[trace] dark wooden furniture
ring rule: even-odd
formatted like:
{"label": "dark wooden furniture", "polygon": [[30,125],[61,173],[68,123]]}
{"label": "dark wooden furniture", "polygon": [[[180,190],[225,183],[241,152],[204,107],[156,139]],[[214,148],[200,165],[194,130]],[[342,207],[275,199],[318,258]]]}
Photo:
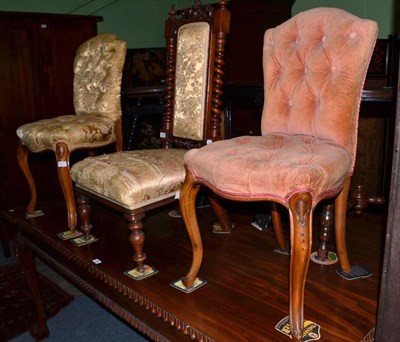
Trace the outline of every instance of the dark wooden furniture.
{"label": "dark wooden furniture", "polygon": [[[253,86],[261,85],[263,81],[262,58],[263,37],[266,29],[274,27],[282,23],[291,17],[291,9],[296,0],[233,0],[229,2],[229,8],[231,11],[231,32],[227,47],[226,70],[226,90],[234,96],[239,95],[236,100],[227,93],[224,99],[224,106],[228,105],[230,110],[233,114],[225,132],[227,138],[243,135],[259,135],[260,131],[260,119],[259,102],[254,107],[249,96],[251,91],[254,90]],[[237,83],[241,89],[238,94]],[[241,87],[246,84],[245,88]]]}
{"label": "dark wooden furniture", "polygon": [[277,26],[291,17],[291,10],[295,0],[232,0],[228,2],[231,13],[231,31],[227,49],[226,66],[226,78],[227,82],[253,83],[262,83],[263,78],[262,61],[262,51],[264,34],[266,29]]}
{"label": "dark wooden furniture", "polygon": [[[203,234],[205,253],[202,275],[208,280],[207,285],[189,295],[171,288],[170,282],[178,278],[188,265],[184,261],[190,253],[190,245],[182,221],[168,216],[169,206],[148,214],[146,223],[147,235],[146,246],[149,262],[159,270],[156,275],[139,282],[124,276],[123,271],[134,266],[134,262],[131,258],[131,247],[127,239],[126,224],[119,214],[111,214],[108,208],[98,206],[93,221],[99,241],[84,248],[79,248],[67,241],[60,240],[56,234],[64,230],[58,223],[65,213],[65,207],[61,197],[57,201],[41,202],[41,207],[49,214],[33,219],[23,218],[24,207],[18,207],[14,212],[0,211],[0,224],[8,224],[20,232],[18,253],[24,266],[30,266],[23,273],[31,278],[30,285],[34,284],[35,269],[29,259],[29,253],[45,262],[88,295],[110,311],[154,341],[233,341],[238,342],[261,341],[286,342],[291,341],[288,337],[275,330],[274,325],[287,315],[283,307],[288,300],[287,272],[281,272],[289,265],[289,257],[273,252],[276,241],[273,232],[261,232],[248,226],[254,214],[251,206],[243,211],[244,204],[231,207],[235,230],[234,234],[224,235],[213,234],[211,228],[216,218],[210,208],[201,209],[199,213]],[[348,244],[354,262],[366,264],[375,275],[360,281],[345,281],[337,275],[334,268],[310,264],[305,294],[308,298],[306,318],[321,325],[321,341],[358,342],[375,324],[377,295],[381,265],[380,260],[383,218],[367,213],[361,216],[351,213],[348,219]],[[384,331],[388,336],[394,331],[396,320],[390,329]],[[357,302],[342,299],[351,297],[357,293]],[[388,293],[390,300],[394,302],[398,299]],[[382,338],[381,341],[397,341]],[[77,317],[70,317],[73,322]]]}
{"label": "dark wooden furniture", "polygon": [[[0,120],[0,188],[0,208],[9,208],[19,203],[27,202],[29,197],[29,191],[22,173],[19,169],[15,155],[18,145],[16,130],[23,123],[66,114],[73,112],[73,97],[72,93],[73,75],[73,63],[77,47],[84,41],[97,34],[97,23],[103,18],[94,16],[63,15],[15,12],[0,12],[0,73],[2,77],[0,84],[0,105],[1,109]],[[61,193],[56,170],[54,168],[54,155],[45,154],[35,155],[36,164],[33,169],[34,173],[38,175],[39,196],[43,198],[55,198]]]}
{"label": "dark wooden furniture", "polygon": [[[379,299],[378,313],[375,337],[375,342],[393,342],[397,341],[400,334],[400,324],[398,318],[398,309],[400,306],[400,284],[399,280],[400,276],[400,236],[399,232],[400,214],[399,210],[400,204],[400,107],[400,89],[397,85],[397,104],[395,124],[395,139],[393,147],[393,162],[391,170],[392,175],[391,180],[387,227],[386,232],[385,248],[381,283]],[[399,56],[394,57],[398,60]]]}

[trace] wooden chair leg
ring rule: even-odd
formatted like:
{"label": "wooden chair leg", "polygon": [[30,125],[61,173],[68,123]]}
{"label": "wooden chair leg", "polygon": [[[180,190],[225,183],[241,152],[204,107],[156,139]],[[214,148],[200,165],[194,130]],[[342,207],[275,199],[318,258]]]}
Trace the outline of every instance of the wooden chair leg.
{"label": "wooden chair leg", "polygon": [[197,194],[200,188],[200,185],[194,182],[191,174],[187,170],[186,174],[186,178],[181,190],[180,199],[180,207],[182,216],[191,242],[193,257],[191,266],[189,272],[181,279],[186,288],[191,288],[196,278],[202,262],[203,254],[203,248],[198,224],[196,215],[195,202]]}
{"label": "wooden chair leg", "polygon": [[337,197],[335,201],[335,232],[336,248],[341,269],[345,272],[349,272],[351,268],[348,256],[345,237],[346,217],[348,197],[349,190],[351,177],[347,177],[345,181],[343,189]]}
{"label": "wooden chair leg", "polygon": [[280,213],[275,202],[271,202],[270,205],[271,211],[271,215],[274,232],[276,237],[279,249],[283,252],[287,252],[288,247],[285,241],[284,237],[282,224],[281,217]]}
{"label": "wooden chair leg", "polygon": [[48,336],[49,336],[49,330],[47,326],[47,322],[46,317],[44,306],[41,296],[37,277],[36,268],[34,261],[33,254],[31,250],[27,248],[20,238],[16,238],[15,241],[15,253],[17,257],[18,263],[20,264],[23,273],[31,291],[33,300],[34,300],[37,313],[36,321],[30,328],[30,332],[33,337],[38,341],[42,340]]}
{"label": "wooden chair leg", "polygon": [[139,212],[133,213],[134,212],[125,213],[125,217],[128,221],[128,226],[131,232],[129,238],[129,240],[134,250],[134,254],[133,259],[137,265],[137,269],[140,273],[145,271],[145,266],[144,262],[147,254],[143,253],[143,248],[145,239],[145,235],[143,231],[143,225],[142,220],[145,215],[143,211]]}
{"label": "wooden chair leg", "polygon": [[214,212],[217,217],[218,221],[218,224],[214,224],[213,232],[217,233],[229,233],[232,231],[233,225],[231,221],[228,213],[224,207],[221,203],[221,199],[218,197],[213,193],[212,192],[209,196],[209,200]]}
{"label": "wooden chair leg", "polygon": [[35,212],[37,201],[37,192],[35,183],[29,166],[28,157],[29,149],[24,145],[20,141],[17,151],[17,160],[19,165],[26,179],[30,189],[31,194],[31,198],[26,210],[27,214],[32,214]]}
{"label": "wooden chair leg", "polygon": [[321,212],[320,221],[320,230],[319,239],[320,241],[317,252],[318,258],[320,260],[327,260],[329,251],[328,250],[328,243],[331,237],[332,230],[334,223],[334,204],[330,204],[323,207]]}
{"label": "wooden chair leg", "polygon": [[91,223],[91,209],[90,202],[89,198],[85,196],[81,193],[77,198],[77,200],[78,210],[77,210],[81,224],[80,226],[80,230],[83,234],[85,240],[89,240],[94,237],[91,235],[91,231],[93,227]]}
{"label": "wooden chair leg", "polygon": [[292,196],[289,202],[291,248],[290,271],[290,301],[289,305],[290,309],[290,326],[292,337],[295,341],[300,341],[302,337],[304,324],[304,317],[303,313],[304,307],[304,291],[307,271],[309,263],[312,241],[312,199],[310,193],[299,193]]}
{"label": "wooden chair leg", "polygon": [[71,233],[76,233],[77,219],[76,208],[72,180],[70,174],[70,168],[69,164],[70,152],[67,144],[63,142],[59,142],[56,146],[56,151],[57,167],[59,179],[61,185],[65,200],[67,208],[68,218],[68,227]]}

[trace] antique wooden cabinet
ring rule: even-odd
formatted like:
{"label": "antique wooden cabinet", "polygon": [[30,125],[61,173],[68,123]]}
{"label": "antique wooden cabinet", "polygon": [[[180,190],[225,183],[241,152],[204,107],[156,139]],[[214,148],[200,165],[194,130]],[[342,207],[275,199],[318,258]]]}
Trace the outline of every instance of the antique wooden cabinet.
{"label": "antique wooden cabinet", "polygon": [[[28,186],[16,162],[16,153],[18,142],[16,131],[17,127],[25,123],[45,118],[74,113],[73,108],[73,62],[77,46],[97,33],[97,23],[102,17],[12,12],[0,12],[0,165],[0,208],[9,208],[18,203],[28,202],[30,196]],[[39,197],[49,197],[60,191],[53,153],[33,154],[32,170],[37,183]]]}
{"label": "antique wooden cabinet", "polygon": [[231,15],[231,29],[229,34],[226,61],[226,78],[227,82],[256,83],[262,83],[263,79],[262,64],[262,59],[263,37],[266,29],[277,26],[291,17],[291,11],[295,0],[231,0],[228,5]]}
{"label": "antique wooden cabinet", "polygon": [[296,0],[231,0],[228,5],[231,12],[231,30],[228,41],[226,60],[226,85],[224,102],[229,110],[227,117],[228,122],[226,137],[233,137],[243,135],[255,135],[260,134],[260,126],[261,114],[259,101],[254,101],[253,86],[261,86],[263,81],[262,56],[264,34],[266,29],[277,26],[291,17],[292,6]]}

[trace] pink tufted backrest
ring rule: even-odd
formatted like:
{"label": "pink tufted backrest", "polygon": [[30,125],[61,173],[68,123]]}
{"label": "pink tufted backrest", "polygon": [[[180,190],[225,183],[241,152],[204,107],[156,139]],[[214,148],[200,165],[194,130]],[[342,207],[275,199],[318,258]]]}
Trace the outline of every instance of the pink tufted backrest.
{"label": "pink tufted backrest", "polygon": [[355,158],[359,106],[366,73],[378,33],[377,24],[373,21],[359,18],[343,10],[332,8],[315,8],[298,14],[275,28],[267,30],[264,37],[263,63],[264,71],[264,106],[261,126],[263,135],[270,132],[278,132],[296,135],[303,134],[333,141],[349,149]]}

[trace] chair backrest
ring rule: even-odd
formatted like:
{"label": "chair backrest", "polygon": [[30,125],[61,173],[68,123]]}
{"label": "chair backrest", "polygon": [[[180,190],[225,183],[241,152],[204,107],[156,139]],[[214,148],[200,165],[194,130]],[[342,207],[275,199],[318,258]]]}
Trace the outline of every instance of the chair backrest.
{"label": "chair backrest", "polygon": [[76,115],[87,114],[93,114],[106,116],[114,120],[121,118],[121,100],[120,102],[122,73],[124,65],[127,46],[126,42],[119,40],[114,34],[104,33],[96,36],[81,44],[76,53],[74,64],[74,104]]}
{"label": "chair backrest", "polygon": [[355,157],[357,138],[358,115],[362,91],[366,73],[377,36],[377,24],[373,21],[359,18],[343,10],[334,8],[315,8],[298,14],[277,27],[266,31],[264,39],[263,61],[264,73],[264,104],[261,129],[263,134],[270,132],[279,132],[292,135],[303,134],[329,140],[347,148]]}
{"label": "chair backrest", "polygon": [[160,134],[161,142],[164,147],[180,146],[188,148],[199,147],[209,142],[221,139],[221,102],[224,71],[224,56],[226,39],[230,24],[230,13],[226,7],[227,1],[220,0],[216,6],[202,5],[200,1],[196,0],[193,7],[179,11],[172,9],[166,22],[165,35],[167,42],[167,57],[165,81],[166,85],[166,90],[163,123],[163,127]]}

